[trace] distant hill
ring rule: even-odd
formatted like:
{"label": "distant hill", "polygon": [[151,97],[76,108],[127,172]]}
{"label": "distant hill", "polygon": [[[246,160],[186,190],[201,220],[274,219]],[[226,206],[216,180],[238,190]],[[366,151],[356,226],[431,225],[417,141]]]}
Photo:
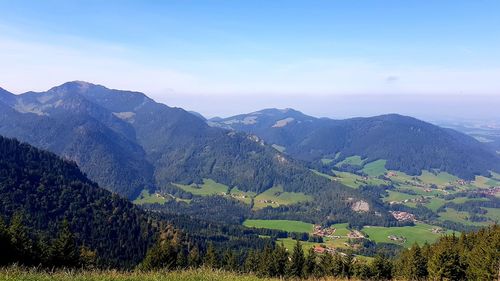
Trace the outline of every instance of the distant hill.
{"label": "distant hill", "polygon": [[21,214],[30,230],[30,235],[36,235],[48,240],[56,236],[63,220],[67,220],[79,246],[84,245],[97,253],[98,261],[101,266],[113,266],[128,267],[137,264],[143,257],[149,245],[154,238],[152,229],[142,211],[126,200],[98,187],[95,183],[89,180],[78,168],[75,163],[64,160],[52,153],[40,150],[16,140],[0,137],[0,216],[7,221],[15,214]]}
{"label": "distant hill", "polygon": [[[378,203],[370,201],[363,194],[313,173],[300,162],[277,151],[256,136],[208,126],[206,121],[180,108],[174,108],[154,101],[142,93],[109,89],[102,86],[79,81],[69,82],[40,93],[30,92],[16,96],[10,103],[0,102],[0,134],[16,138],[42,148],[52,151],[65,158],[75,161],[87,175],[101,186],[133,200],[144,190],[152,192],[182,192],[171,183],[187,184],[200,183],[206,178],[245,192],[261,193],[273,187],[282,187],[283,192],[302,192],[320,198],[331,198],[320,202],[325,206],[312,208],[320,221],[330,217],[345,221],[354,213],[348,206],[361,199],[369,202],[372,207],[369,212],[356,215],[367,221],[374,220],[381,224],[395,221]],[[311,213],[304,212],[304,217],[311,217]],[[348,211],[344,210],[340,206],[346,206]]]}
{"label": "distant hill", "polygon": [[490,170],[500,171],[500,157],[490,149],[473,138],[453,130],[443,128],[409,117],[393,114],[364,118],[356,118],[341,120],[311,117],[292,109],[266,109],[261,111],[215,120],[209,120],[209,124],[238,131],[254,134],[262,138],[268,143],[285,150],[284,153],[301,160],[310,161],[318,161],[322,159],[331,159],[333,165],[350,156],[359,155],[368,162],[380,159],[387,159],[386,168],[405,172],[412,175],[418,175],[423,170],[430,170],[437,169],[448,172],[465,179],[473,179],[475,175],[488,175]]}

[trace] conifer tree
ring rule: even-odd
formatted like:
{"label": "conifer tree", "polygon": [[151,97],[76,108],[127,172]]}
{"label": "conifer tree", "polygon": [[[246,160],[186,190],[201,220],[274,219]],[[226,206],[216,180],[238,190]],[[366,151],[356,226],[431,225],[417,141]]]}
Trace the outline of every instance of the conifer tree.
{"label": "conifer tree", "polygon": [[5,253],[12,253],[11,239],[9,233],[8,229],[2,217],[0,217],[0,253],[4,253],[0,255],[0,265],[4,265],[7,264],[12,261],[10,257],[11,256]]}
{"label": "conifer tree", "polygon": [[275,269],[274,268],[275,274],[275,276],[282,277],[286,276],[286,267],[288,260],[288,253],[286,249],[283,244],[283,243],[276,245],[273,254],[273,258]]}
{"label": "conifer tree", "polygon": [[317,256],[315,251],[313,247],[312,247],[308,249],[308,254],[305,260],[304,270],[306,276],[317,276],[318,274]]}
{"label": "conifer tree", "polygon": [[288,271],[288,275],[294,277],[300,278],[304,277],[304,269],[305,259],[303,249],[301,244],[299,240],[297,240],[296,245],[295,245],[291,256],[291,260],[289,264]]}
{"label": "conifer tree", "polygon": [[219,268],[219,261],[217,253],[212,243],[210,241],[207,246],[207,250],[206,254],[204,258],[204,265],[211,268]]}
{"label": "conifer tree", "polygon": [[9,235],[11,239],[11,243],[13,250],[12,257],[13,255],[14,260],[19,261],[23,263],[29,263],[33,262],[33,242],[29,236],[27,228],[23,225],[23,216],[21,213],[17,213],[12,216],[10,227],[9,225]]}
{"label": "conifer tree", "polygon": [[50,257],[49,259],[52,266],[61,267],[76,267],[79,263],[79,254],[76,245],[74,237],[69,227],[69,224],[67,220],[63,220],[61,227],[58,237],[52,244],[50,248]]}
{"label": "conifer tree", "polygon": [[258,254],[252,249],[248,252],[244,265],[245,271],[251,273],[255,273],[258,271],[259,267],[259,261]]}
{"label": "conifer tree", "polygon": [[199,267],[201,263],[201,259],[199,249],[197,246],[193,246],[190,250],[188,256],[188,266],[192,268],[194,268]]}

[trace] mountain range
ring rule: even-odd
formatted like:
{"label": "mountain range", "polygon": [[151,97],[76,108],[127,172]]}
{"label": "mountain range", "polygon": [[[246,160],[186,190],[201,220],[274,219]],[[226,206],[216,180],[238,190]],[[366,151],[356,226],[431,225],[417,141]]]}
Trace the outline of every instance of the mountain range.
{"label": "mountain range", "polygon": [[395,114],[391,114],[365,118],[355,118],[340,120],[335,120],[327,118],[316,118],[292,109],[266,109],[261,111],[224,118],[217,118],[208,120],[210,125],[257,135],[287,154],[294,158],[306,161],[317,162],[323,159],[330,160],[332,165],[340,162],[348,157],[358,155],[367,163],[381,159],[388,161],[384,164],[387,169],[402,171],[412,175],[420,175],[423,170],[437,170],[449,173],[468,180],[474,179],[475,175],[489,175],[491,170],[496,171],[500,170],[500,158],[495,151],[469,136],[451,129],[444,128],[410,117]]}
{"label": "mountain range", "polygon": [[[300,192],[316,196],[327,193],[336,194],[331,200],[340,204],[328,204],[321,211],[328,214],[337,212],[331,208],[338,208],[362,200],[370,202],[363,194],[313,173],[301,162],[280,153],[256,136],[208,126],[205,120],[182,109],[170,107],[156,102],[141,93],[115,90],[85,82],[76,81],[66,83],[43,92],[28,92],[17,96],[5,91],[0,92],[0,135],[16,138],[40,148],[46,149],[75,162],[88,177],[103,187],[130,199],[135,199],[142,191],[170,193],[180,191],[171,183],[184,184],[200,184],[205,179],[211,179],[219,183],[247,192],[261,193],[273,187],[281,187],[284,192]],[[372,203],[373,208],[362,216],[375,216],[375,212],[383,212],[385,218],[391,220],[383,210],[377,210],[377,203]]]}
{"label": "mountain range", "polygon": [[[142,93],[110,89],[103,86],[80,81],[68,82],[44,92],[27,92],[18,96],[0,89],[0,135],[15,138],[51,152],[76,163],[87,176],[104,188],[131,200],[138,198],[145,192],[176,199],[158,209],[176,213],[185,212],[197,218],[204,218],[208,206],[214,202],[220,202],[221,206],[229,206],[225,212],[232,215],[237,223],[248,217],[297,219],[312,222],[350,222],[360,226],[368,224],[389,226],[399,224],[379,197],[359,189],[350,188],[339,182],[317,174],[314,165],[333,166],[350,156],[359,155],[367,162],[382,159],[386,160],[386,168],[418,175],[423,170],[438,169],[468,179],[480,174],[488,174],[490,170],[499,171],[499,156],[472,138],[452,130],[443,128],[409,117],[394,115],[338,120],[311,117],[292,109],[281,110],[271,109],[233,117],[207,120],[198,114],[156,102]],[[251,196],[250,206],[241,203],[231,203],[231,198],[227,196],[218,201],[207,197],[198,197],[189,204],[183,201],[187,192],[180,187],[202,185],[208,180],[227,187],[227,193],[237,189],[236,198]],[[294,198],[290,203],[275,203],[279,196]],[[257,194],[271,194],[272,199],[257,199]],[[258,202],[264,207],[255,207]]]}

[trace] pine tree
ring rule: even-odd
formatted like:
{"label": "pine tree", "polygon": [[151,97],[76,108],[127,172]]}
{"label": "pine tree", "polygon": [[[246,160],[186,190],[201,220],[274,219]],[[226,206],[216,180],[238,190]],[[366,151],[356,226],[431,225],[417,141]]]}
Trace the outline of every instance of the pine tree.
{"label": "pine tree", "polygon": [[238,268],[238,263],[237,258],[233,251],[232,251],[228,249],[228,250],[225,251],[223,257],[223,268],[228,271],[236,271]]}
{"label": "pine tree", "polygon": [[33,253],[33,242],[29,236],[27,228],[23,225],[23,216],[20,212],[13,215],[9,229],[9,235],[11,239],[11,244],[13,248],[13,252],[12,255],[15,261],[23,263],[29,263],[34,262]]}
{"label": "pine tree", "polygon": [[333,262],[334,264],[333,256],[329,254],[325,254],[320,257],[320,261],[319,265],[320,273],[321,276],[327,276],[334,275],[333,272]]}
{"label": "pine tree", "polygon": [[259,264],[258,268],[257,275],[261,277],[266,277],[275,276],[275,266],[273,258],[273,250],[272,245],[271,243],[267,243],[264,248],[259,254]]}
{"label": "pine tree", "polygon": [[304,270],[306,276],[317,276],[318,274],[317,256],[315,252],[313,247],[312,247],[308,250],[308,254],[305,260]]}
{"label": "pine tree", "polygon": [[439,280],[464,280],[465,276],[465,269],[463,264],[461,264],[461,259],[459,251],[456,246],[458,240],[454,235],[451,237],[442,237],[439,242],[432,248],[433,254],[429,262],[429,274],[432,279]]}
{"label": "pine tree", "polygon": [[199,249],[197,246],[193,246],[189,252],[188,259],[188,266],[192,268],[194,268],[199,267],[201,263],[201,259]]}
{"label": "pine tree", "polygon": [[377,255],[373,261],[371,266],[371,270],[373,278],[377,280],[388,280],[392,278],[392,264],[385,256],[381,255]]}
{"label": "pine tree", "polygon": [[259,262],[258,253],[257,253],[252,249],[248,252],[244,265],[245,271],[251,273],[255,273],[258,271],[259,267]]}
{"label": "pine tree", "polygon": [[212,243],[210,241],[207,246],[207,250],[206,254],[204,258],[204,265],[211,268],[219,268],[219,261],[217,253]]}
{"label": "pine tree", "polygon": [[61,267],[76,267],[79,263],[79,254],[76,245],[74,237],[70,230],[68,220],[63,220],[60,231],[58,237],[52,244],[50,248],[50,257],[49,259],[52,266]]}
{"label": "pine tree", "polygon": [[10,255],[6,254],[5,253],[12,253],[11,237],[10,237],[8,229],[4,222],[3,218],[0,215],[0,253],[4,253],[0,255],[0,265],[4,265],[10,263],[8,262],[12,262]]}
{"label": "pine tree", "polygon": [[288,269],[288,274],[289,276],[301,278],[304,277],[304,269],[305,259],[303,249],[301,244],[299,240],[298,239],[294,248],[291,256],[291,260]]}
{"label": "pine tree", "polygon": [[273,258],[275,270],[275,275],[279,277],[284,277],[286,274],[286,267],[288,260],[288,253],[286,249],[283,244],[283,243],[276,245],[273,254]]}

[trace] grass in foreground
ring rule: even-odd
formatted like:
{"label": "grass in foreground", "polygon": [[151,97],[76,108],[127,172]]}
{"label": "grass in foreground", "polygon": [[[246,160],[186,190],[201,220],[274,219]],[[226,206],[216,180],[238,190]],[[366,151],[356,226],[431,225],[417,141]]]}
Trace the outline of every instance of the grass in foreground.
{"label": "grass in foreground", "polygon": [[312,224],[300,221],[288,220],[249,220],[244,221],[243,225],[247,227],[263,228],[268,229],[272,229],[281,230],[289,232],[303,232],[308,233],[312,232],[313,228]]}
{"label": "grass in foreground", "polygon": [[15,267],[0,269],[0,280],[13,281],[103,281],[191,281],[198,281],[205,280],[209,281],[242,280],[246,281],[261,280],[278,280],[280,279],[261,278],[251,275],[242,275],[235,273],[223,271],[203,269],[198,269],[169,272],[162,271],[146,272],[129,272],[107,271],[100,271],[96,270],[90,271],[70,271],[44,272],[33,269],[26,269]]}

